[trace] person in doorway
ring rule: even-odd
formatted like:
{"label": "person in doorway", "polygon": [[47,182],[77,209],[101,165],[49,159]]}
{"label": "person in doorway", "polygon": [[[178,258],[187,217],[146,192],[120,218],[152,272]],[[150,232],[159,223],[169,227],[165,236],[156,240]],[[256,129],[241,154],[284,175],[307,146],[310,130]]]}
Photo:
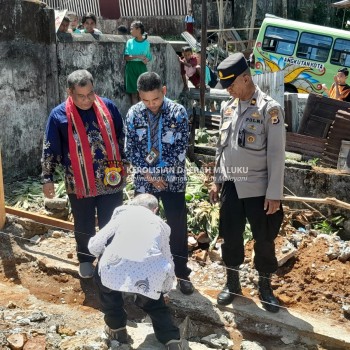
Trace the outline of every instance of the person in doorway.
{"label": "person in doorway", "polygon": [[147,33],[145,33],[144,25],[139,21],[132,22],[130,27],[130,31],[132,38],[127,41],[124,53],[124,59],[126,60],[125,77],[125,83],[126,91],[130,96],[132,105],[136,104],[139,100],[137,88],[137,79],[142,73],[147,72],[147,63],[151,61],[152,57],[150,48],[150,44],[147,38]]}
{"label": "person in doorway", "polygon": [[188,14],[186,15],[184,20],[185,24],[185,31],[186,31],[192,35],[193,35],[194,29],[194,23],[195,21],[192,12],[193,11],[189,9],[188,12]]}
{"label": "person in doorway", "polygon": [[189,279],[190,270],[187,266],[188,257],[187,238],[187,226],[185,196],[186,181],[185,164],[188,141],[188,118],[185,108],[181,105],[174,102],[165,97],[166,89],[157,73],[151,72],[142,73],[137,82],[137,86],[141,101],[129,109],[126,119],[126,155],[134,169],[134,176],[135,194],[146,193],[153,194],[162,201],[167,222],[171,228],[170,245],[174,260],[175,268],[175,273],[178,278],[180,290],[185,294],[193,294],[193,286]]}
{"label": "person in doorway", "polygon": [[349,72],[347,68],[342,68],[338,70],[338,72],[334,77],[334,82],[329,90],[328,90],[326,85],[324,83],[322,86],[323,89],[327,95],[331,98],[336,99],[341,101],[350,102],[350,87],[346,82],[347,77],[348,79]]}
{"label": "person in doorway", "polygon": [[62,33],[68,33],[68,32],[70,21],[69,17],[65,16],[64,16],[62,21],[58,29],[57,34]]}
{"label": "person in doorway", "polygon": [[217,147],[214,180],[210,194],[210,200],[214,203],[218,201],[220,191],[221,198],[219,233],[224,239],[222,247],[222,257],[227,269],[227,283],[216,299],[219,305],[226,305],[231,303],[236,295],[242,293],[239,278],[239,266],[244,262],[244,244],[243,235],[247,218],[250,224],[254,240],[254,264],[259,273],[259,279],[258,286],[260,299],[264,308],[271,312],[279,312],[279,302],[273,294],[270,282],[271,275],[278,267],[276,258],[274,241],[279,231],[283,218],[281,200],[283,196],[284,167],[285,157],[285,138],[284,115],[282,108],[278,103],[259,89],[254,83],[246,59],[242,53],[232,54],[218,65],[218,74],[220,81],[217,88],[225,88],[232,97],[223,107],[221,113],[220,135]]}
{"label": "person in doorway", "polygon": [[152,194],[140,194],[131,201],[130,205],[122,205],[115,210],[109,223],[92,238],[89,243],[89,251],[99,259],[94,277],[106,326],[105,331],[109,340],[116,340],[121,343],[125,343],[129,341],[126,327],[127,315],[124,309],[122,292],[134,293],[136,296],[135,303],[145,311],[151,318],[156,338],[165,345],[167,350],[179,350],[184,349],[180,336],[179,329],[174,323],[169,310],[164,301],[164,294],[171,290],[175,279],[174,266],[169,244],[170,228],[156,213],[158,209],[158,200]]}
{"label": "person in doorway", "polygon": [[98,29],[96,27],[97,21],[96,16],[92,13],[86,13],[82,18],[82,24],[84,28],[81,32],[84,33],[89,33],[95,35],[100,35],[103,33]]}
{"label": "person in doorway", "polygon": [[79,24],[79,20],[77,14],[74,12],[68,12],[67,15],[69,17],[70,21],[70,26],[68,30],[68,32],[78,34],[82,33],[81,32],[78,28]]}
{"label": "person in doorway", "polygon": [[78,70],[71,73],[67,79],[67,100],[53,109],[48,119],[43,145],[42,164],[43,190],[45,197],[51,198],[55,197],[54,178],[54,173],[57,166],[61,164],[64,169],[66,190],[69,198],[74,219],[75,238],[77,246],[77,255],[79,263],[79,275],[83,278],[91,278],[93,274],[93,263],[95,259],[88,251],[88,241],[95,233],[95,214],[97,210],[98,224],[100,228],[107,224],[115,208],[123,203],[123,189],[125,184],[124,153],[124,127],[122,118],[116,106],[111,100],[97,96],[94,91],[92,74],[85,70]]}

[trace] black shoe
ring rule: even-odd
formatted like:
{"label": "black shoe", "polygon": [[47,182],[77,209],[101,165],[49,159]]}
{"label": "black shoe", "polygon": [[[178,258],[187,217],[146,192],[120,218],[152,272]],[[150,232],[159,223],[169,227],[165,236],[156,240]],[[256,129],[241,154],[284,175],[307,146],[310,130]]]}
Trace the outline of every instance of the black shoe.
{"label": "black shoe", "polygon": [[194,292],[194,288],[192,283],[191,282],[191,281],[183,279],[179,279],[178,283],[180,290],[183,294],[188,295],[192,294]]}
{"label": "black shoe", "polygon": [[228,286],[226,285],[218,295],[217,298],[217,303],[220,305],[227,305],[231,303],[234,299],[235,295],[231,293]]}
{"label": "black shoe", "polygon": [[259,284],[258,282],[259,297],[262,303],[263,308],[270,312],[275,313],[277,313],[280,309],[278,300],[276,298],[273,294],[273,293],[270,282],[271,274],[269,273],[259,273]]}
{"label": "black shoe", "polygon": [[105,329],[105,334],[106,334],[109,341],[117,340],[119,343],[126,344],[129,342],[129,335],[128,335],[126,327],[124,327],[117,329],[113,329],[109,328],[106,324]]}
{"label": "black shoe", "polygon": [[239,278],[239,266],[235,266],[233,267],[227,267],[227,282],[225,286],[219,294],[218,293],[217,299],[217,303],[220,305],[226,305],[231,304],[237,294],[242,294]]}

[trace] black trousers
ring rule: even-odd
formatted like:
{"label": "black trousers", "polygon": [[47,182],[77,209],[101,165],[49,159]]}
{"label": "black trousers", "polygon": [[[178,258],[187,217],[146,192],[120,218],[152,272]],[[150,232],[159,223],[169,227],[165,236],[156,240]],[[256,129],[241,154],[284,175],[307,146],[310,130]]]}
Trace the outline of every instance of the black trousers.
{"label": "black trousers", "polygon": [[237,266],[243,263],[244,259],[244,242],[243,233],[245,228],[246,220],[248,219],[255,242],[254,247],[255,254],[254,261],[255,267],[259,272],[272,273],[277,269],[277,260],[275,254],[275,247],[274,240],[278,233],[283,220],[283,211],[281,206],[279,211],[267,216],[264,207],[265,196],[239,199],[236,191],[235,182],[228,181],[223,184],[221,196],[221,201],[219,231],[224,240],[222,247],[222,256],[223,260],[227,266]]}
{"label": "black trousers", "polygon": [[[169,310],[164,301],[163,295],[162,294],[158,300],[151,299],[137,293],[135,304],[147,313],[151,318],[156,338],[160,342],[164,344],[171,340],[176,340],[180,339],[180,335],[178,327],[174,324]],[[94,275],[94,280],[100,302],[101,310],[104,314],[104,320],[109,328],[114,329],[125,327],[127,323],[127,315],[124,306],[124,302],[122,292],[112,290],[102,285],[97,266]]]}
{"label": "black trousers", "polygon": [[88,262],[93,262],[95,259],[88,250],[88,243],[91,237],[95,235],[96,232],[95,227],[95,215],[97,210],[98,225],[100,229],[106,225],[110,220],[115,208],[123,203],[123,192],[121,191],[114,194],[95,196],[97,197],[92,197],[77,199],[76,194],[70,194],[69,199],[71,204],[72,212],[74,219],[75,238],[77,246],[77,255],[79,263]]}
{"label": "black trousers", "polygon": [[[171,229],[170,240],[170,247],[174,262],[175,270],[175,274],[178,278],[182,278],[186,279],[192,271],[187,267],[188,257],[187,232],[187,217],[185,197],[185,192],[174,192],[162,191],[157,193],[151,193],[158,198],[157,199],[162,201],[167,222]],[[135,193],[136,195],[141,193]]]}

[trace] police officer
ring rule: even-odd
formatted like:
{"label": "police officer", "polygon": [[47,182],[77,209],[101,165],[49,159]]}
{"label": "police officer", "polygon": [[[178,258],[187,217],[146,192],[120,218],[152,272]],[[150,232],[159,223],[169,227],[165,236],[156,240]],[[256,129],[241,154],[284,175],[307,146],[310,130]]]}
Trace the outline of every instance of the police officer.
{"label": "police officer", "polygon": [[259,273],[259,279],[258,286],[260,299],[264,308],[271,312],[279,312],[279,304],[272,291],[270,281],[271,273],[277,269],[274,240],[278,234],[283,218],[281,200],[283,193],[285,146],[284,114],[279,104],[260,90],[258,86],[254,85],[245,57],[240,53],[236,53],[225,59],[218,67],[218,73],[220,80],[217,88],[226,89],[232,97],[222,109],[221,114],[220,135],[217,147],[214,182],[210,192],[210,198],[213,203],[218,201],[220,191],[220,235],[225,239],[222,248],[222,256],[227,268],[227,281],[225,286],[218,296],[217,301],[219,305],[226,305],[232,302],[236,294],[241,294],[238,267],[244,260],[244,245],[243,234],[247,218],[255,241],[254,248],[254,264]]}

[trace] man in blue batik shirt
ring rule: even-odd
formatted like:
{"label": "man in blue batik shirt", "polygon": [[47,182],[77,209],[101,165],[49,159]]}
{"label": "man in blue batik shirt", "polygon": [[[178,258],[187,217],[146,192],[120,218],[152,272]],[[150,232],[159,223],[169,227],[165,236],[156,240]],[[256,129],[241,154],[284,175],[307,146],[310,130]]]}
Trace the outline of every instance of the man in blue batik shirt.
{"label": "man in blue batik shirt", "polygon": [[96,211],[100,229],[108,223],[115,208],[122,204],[126,173],[123,164],[125,159],[124,150],[124,127],[122,118],[117,107],[111,100],[97,96],[94,91],[94,80],[91,74],[86,70],[76,70],[67,77],[67,100],[53,109],[48,119],[43,145],[42,164],[43,190],[45,197],[51,198],[55,197],[54,179],[53,175],[57,166],[62,165],[64,169],[66,189],[70,202],[74,219],[75,237],[77,248],[77,256],[79,263],[79,275],[83,278],[92,278],[94,269],[93,262],[96,258],[91,255],[88,249],[88,243],[90,238],[95,235],[95,215]]}
{"label": "man in blue batik shirt", "polygon": [[134,169],[135,194],[144,193],[149,193],[153,194],[162,201],[167,221],[171,229],[170,244],[175,266],[175,273],[179,281],[180,290],[185,294],[193,293],[193,287],[189,279],[190,270],[187,266],[188,257],[187,240],[187,229],[185,195],[186,181],[185,164],[188,141],[188,118],[185,108],[181,105],[174,102],[165,97],[166,91],[158,74],[151,72],[141,74],[137,82],[137,87],[141,101],[129,109],[126,119],[126,128],[127,126],[125,152]]}

